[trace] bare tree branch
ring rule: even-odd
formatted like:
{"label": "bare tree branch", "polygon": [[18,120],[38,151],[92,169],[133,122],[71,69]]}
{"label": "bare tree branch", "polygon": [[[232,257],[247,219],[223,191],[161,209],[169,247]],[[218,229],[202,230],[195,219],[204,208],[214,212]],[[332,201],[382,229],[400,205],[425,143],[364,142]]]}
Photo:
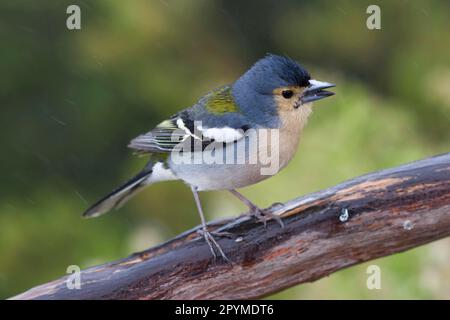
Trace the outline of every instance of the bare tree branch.
{"label": "bare tree branch", "polygon": [[195,229],[188,231],[174,239],[163,244],[127,258],[84,270],[81,275],[81,289],[67,289],[65,277],[34,288],[12,299],[245,299],[261,297],[301,283],[314,281],[341,269],[373,259],[403,251],[450,235],[450,153],[398,167],[366,175],[316,193],[304,196],[272,209],[273,213],[281,215],[286,226],[283,230],[276,222],[270,221],[265,230],[262,224],[244,216],[210,224],[217,230],[230,232],[233,237],[220,239],[220,244],[234,264],[229,264],[221,260],[214,261],[203,239],[196,234]]}

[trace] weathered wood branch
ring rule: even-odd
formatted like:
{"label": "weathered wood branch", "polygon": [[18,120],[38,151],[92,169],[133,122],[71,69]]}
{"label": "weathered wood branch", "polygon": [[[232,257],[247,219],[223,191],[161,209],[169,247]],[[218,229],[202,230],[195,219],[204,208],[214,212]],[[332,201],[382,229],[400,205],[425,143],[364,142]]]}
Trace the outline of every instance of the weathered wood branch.
{"label": "weathered wood branch", "polygon": [[270,221],[266,229],[259,223],[245,216],[234,219],[212,223],[212,228],[232,233],[233,237],[220,239],[220,244],[234,264],[229,264],[221,260],[214,261],[205,243],[193,229],[168,242],[124,259],[84,270],[81,275],[81,289],[67,289],[65,277],[34,288],[13,298],[16,299],[225,299],[258,298],[297,284],[316,280],[339,270],[362,262],[403,251],[450,235],[450,153],[360,177],[322,191],[292,200],[281,207],[273,208],[273,213],[281,215],[286,226],[283,230],[276,222]]}

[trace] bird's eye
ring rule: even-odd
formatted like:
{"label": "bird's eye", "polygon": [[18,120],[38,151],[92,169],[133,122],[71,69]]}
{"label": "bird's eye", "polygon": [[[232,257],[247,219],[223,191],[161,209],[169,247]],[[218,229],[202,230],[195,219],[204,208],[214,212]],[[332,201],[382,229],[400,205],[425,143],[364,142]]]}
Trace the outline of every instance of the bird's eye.
{"label": "bird's eye", "polygon": [[286,99],[290,99],[293,95],[295,93],[291,90],[283,90],[282,92],[282,96]]}

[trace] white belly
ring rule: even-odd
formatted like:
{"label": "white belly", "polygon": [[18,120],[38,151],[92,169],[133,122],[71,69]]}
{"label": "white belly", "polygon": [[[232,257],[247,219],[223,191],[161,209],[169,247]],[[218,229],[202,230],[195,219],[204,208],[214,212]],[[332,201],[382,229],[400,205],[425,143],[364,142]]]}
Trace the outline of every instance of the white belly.
{"label": "white belly", "polygon": [[209,166],[194,165],[190,166],[170,166],[176,176],[188,184],[198,187],[198,191],[234,189],[241,188],[253,184],[270,177],[269,175],[260,175],[260,169],[255,165],[227,165]]}
{"label": "white belly", "polygon": [[257,131],[250,132],[245,138],[241,139],[234,144],[227,144],[225,148],[216,149],[215,153],[211,157],[211,152],[207,150],[201,153],[195,153],[185,154],[184,161],[180,161],[181,157],[172,155],[169,159],[169,167],[177,177],[190,185],[196,186],[199,191],[232,189],[236,189],[251,185],[268,178],[277,173],[286,166],[293,156],[297,147],[299,138],[298,132],[283,132],[283,129],[276,132],[266,132],[265,138]]}

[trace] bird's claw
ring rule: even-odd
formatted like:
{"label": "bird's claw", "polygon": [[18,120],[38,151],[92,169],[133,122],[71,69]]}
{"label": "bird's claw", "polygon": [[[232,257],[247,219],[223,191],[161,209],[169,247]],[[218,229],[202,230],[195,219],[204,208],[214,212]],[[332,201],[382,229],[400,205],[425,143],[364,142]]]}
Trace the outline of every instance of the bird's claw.
{"label": "bird's claw", "polygon": [[228,258],[218,243],[214,238],[213,235],[220,237],[231,237],[232,234],[228,232],[210,232],[205,228],[201,228],[203,229],[198,229],[197,232],[198,233],[203,236],[214,258],[215,261],[217,258],[216,250],[217,250],[222,258],[229,263],[232,264],[231,260]]}
{"label": "bird's claw", "polygon": [[[256,219],[264,224],[264,228],[268,227],[267,226],[267,222],[271,219],[275,220],[280,226],[282,228],[286,227],[285,226],[280,216],[274,214],[267,209],[262,209],[255,206],[255,207],[251,208],[249,212],[251,216],[256,218]],[[275,204],[271,206],[273,207],[279,204]]]}

